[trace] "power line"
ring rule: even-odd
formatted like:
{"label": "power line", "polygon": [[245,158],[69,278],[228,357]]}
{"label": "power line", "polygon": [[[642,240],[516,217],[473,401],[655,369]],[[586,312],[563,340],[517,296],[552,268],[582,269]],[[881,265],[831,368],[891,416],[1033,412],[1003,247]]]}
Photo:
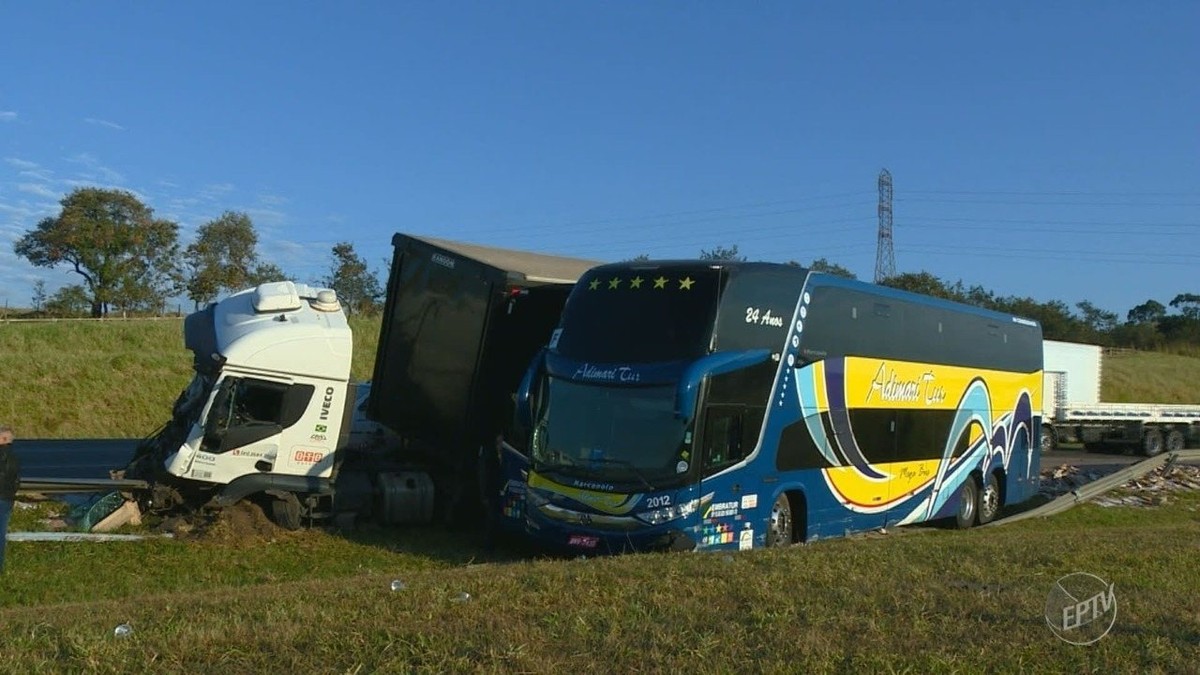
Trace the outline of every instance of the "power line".
{"label": "power line", "polygon": [[1150,229],[1138,229],[1106,230],[1067,228],[1051,228],[1027,226],[967,225],[944,225],[915,223],[905,226],[911,230],[962,230],[983,231],[994,230],[1008,232],[1054,233],[1118,236],[1124,236],[1141,235],[1145,236],[1196,237],[1196,232],[1178,231],[1161,231]]}
{"label": "power line", "polygon": [[917,195],[973,195],[996,196],[1092,196],[1115,197],[1199,197],[1200,193],[1192,192],[1140,192],[1086,191],[1018,191],[954,190],[909,190],[906,194]]}
{"label": "power line", "polygon": [[1027,224],[1078,225],[1091,227],[1096,226],[1116,226],[1139,227],[1145,226],[1187,228],[1200,228],[1200,223],[1159,223],[1128,221],[1061,220],[1049,219],[1022,219],[951,217],[931,217],[915,216],[913,224],[919,226],[922,221],[947,222],[954,223],[967,222],[986,223]]}
{"label": "power line", "polygon": [[[1064,265],[1073,262],[1092,262],[1131,263],[1146,266],[1168,265],[1195,266],[1195,256],[1184,254],[1126,253],[1107,251],[1072,251],[1070,257],[1044,249],[1005,249],[1001,251],[988,250],[978,256],[988,258],[1053,260]],[[912,245],[905,245],[902,250],[926,255],[964,257],[963,250],[949,250],[939,247]],[[1135,258],[1119,258],[1106,256],[1138,256]],[[1179,257],[1178,261],[1164,259],[1168,257]]]}
{"label": "power line", "polygon": [[1195,207],[1200,206],[1200,202],[1123,202],[1101,201],[1039,201],[1016,199],[1007,199],[1003,200],[995,199],[964,200],[915,197],[907,197],[897,200],[906,203],[976,204],[1021,205],[1050,206],[1098,206],[1121,207]]}

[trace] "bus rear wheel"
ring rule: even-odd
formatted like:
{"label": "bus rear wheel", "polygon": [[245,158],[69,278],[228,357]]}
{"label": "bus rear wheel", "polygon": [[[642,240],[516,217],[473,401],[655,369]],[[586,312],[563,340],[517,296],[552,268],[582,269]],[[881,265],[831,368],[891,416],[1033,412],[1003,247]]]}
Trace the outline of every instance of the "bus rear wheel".
{"label": "bus rear wheel", "polygon": [[998,478],[994,472],[989,472],[985,480],[983,487],[979,494],[978,507],[978,524],[984,525],[994,520],[1001,508],[1001,496]]}
{"label": "bus rear wheel", "polygon": [[974,476],[968,476],[960,488],[958,496],[959,503],[955,518],[955,524],[958,529],[965,529],[975,524],[979,500],[979,490]]}
{"label": "bus rear wheel", "polygon": [[766,545],[770,547],[777,547],[790,545],[793,541],[793,516],[790,501],[786,494],[780,494],[773,505],[768,525]]}

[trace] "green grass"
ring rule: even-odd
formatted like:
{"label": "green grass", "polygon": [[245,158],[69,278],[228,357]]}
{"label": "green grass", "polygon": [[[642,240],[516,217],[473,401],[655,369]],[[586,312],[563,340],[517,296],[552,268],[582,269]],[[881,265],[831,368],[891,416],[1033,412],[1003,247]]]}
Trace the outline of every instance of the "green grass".
{"label": "green grass", "polygon": [[1102,359],[1102,400],[1109,402],[1148,403],[1200,403],[1200,393],[1195,384],[1200,381],[1200,357],[1150,352],[1117,352]]}
{"label": "green grass", "polygon": [[[650,555],[581,560],[534,559],[513,548],[486,554],[468,533],[421,529],[289,533],[265,529],[195,538],[124,543],[12,543],[8,571],[0,579],[0,672],[210,672],[600,672],[923,672],[1037,671],[1173,672],[1193,670],[1200,657],[1200,496],[1192,494],[1157,509],[1081,507],[1051,519],[964,532],[925,527],[766,552]],[[0,324],[0,368],[7,380],[0,416],[24,437],[140,436],[159,426],[188,377],[190,356],[182,347],[179,321]],[[1077,570],[1114,581],[1120,609],[1113,633],[1087,649],[1062,643],[1050,633],[1041,612],[1054,580]],[[1112,357],[1105,368],[1106,399],[1194,402],[1188,388],[1167,386],[1200,378],[1200,359],[1141,354]],[[355,378],[370,378],[379,320],[355,319]],[[14,529],[37,529],[50,508],[15,514]],[[111,632],[122,621],[134,626],[133,636],[118,640]],[[408,588],[392,593],[387,584],[398,577]],[[466,603],[453,601],[464,590],[473,596]],[[1134,389],[1135,381],[1158,383]]]}
{"label": "green grass", "polygon": [[169,418],[171,403],[190,379],[191,357],[182,344],[182,320],[128,321],[104,321],[29,323],[0,323],[0,371],[5,379],[5,395],[0,398],[0,421],[14,427],[18,437],[142,437],[155,429]]}
{"label": "green grass", "polygon": [[[903,534],[835,540],[786,549],[729,554],[659,554],[578,560],[527,559],[511,551],[484,555],[467,537],[426,530],[380,531],[342,536],[318,531],[265,534],[253,541],[223,538],[107,544],[16,543],[10,547],[10,570],[0,581],[0,648],[10,672],[97,670],[109,672],[465,672],[984,672],[1178,672],[1193,669],[1200,652],[1200,596],[1193,591],[1200,572],[1200,498],[1194,493],[1158,509],[1102,509],[1088,505],[1052,519],[963,532],[931,528],[901,530]],[[1080,570],[1114,583],[1119,609],[1113,633],[1091,647],[1071,646],[1052,636],[1042,614],[1054,580]],[[122,621],[133,625],[133,636],[118,640],[111,632]],[[403,591],[388,590],[393,578],[407,584]],[[454,602],[465,591],[471,600]]]}
{"label": "green grass", "polygon": [[[144,437],[168,420],[172,403],[191,378],[192,356],[183,346],[181,319],[0,323],[0,371],[4,378],[4,396],[0,397],[0,423],[12,425],[20,438],[109,438]],[[355,344],[351,375],[357,379],[370,379],[380,322],[379,317],[351,318]]]}
{"label": "green grass", "polygon": [[[181,319],[81,321],[49,323],[0,323],[0,371],[8,384],[0,401],[0,423],[13,425],[21,438],[143,437],[167,420],[172,402],[190,378],[191,354],[183,348]],[[1200,403],[1194,383],[1200,380],[1200,358],[1159,353],[1133,352],[1104,357],[1102,396],[1108,402]],[[354,334],[352,377],[357,380],[371,379],[380,324],[379,317],[354,317],[349,320]]]}

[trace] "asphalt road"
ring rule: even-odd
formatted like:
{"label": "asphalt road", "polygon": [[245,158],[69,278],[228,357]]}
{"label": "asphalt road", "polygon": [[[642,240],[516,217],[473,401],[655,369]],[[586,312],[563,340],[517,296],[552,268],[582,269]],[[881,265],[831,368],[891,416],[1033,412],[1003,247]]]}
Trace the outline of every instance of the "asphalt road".
{"label": "asphalt road", "polygon": [[110,470],[123,468],[129,463],[139,439],[80,439],[58,440],[26,440],[16,439],[12,446],[20,462],[22,478],[83,479],[108,479]]}
{"label": "asphalt road", "polygon": [[1118,448],[1110,451],[1098,452],[1086,452],[1081,449],[1059,449],[1042,455],[1041,465],[1043,468],[1069,464],[1077,466],[1112,465],[1125,466],[1146,459],[1143,454],[1125,454]]}

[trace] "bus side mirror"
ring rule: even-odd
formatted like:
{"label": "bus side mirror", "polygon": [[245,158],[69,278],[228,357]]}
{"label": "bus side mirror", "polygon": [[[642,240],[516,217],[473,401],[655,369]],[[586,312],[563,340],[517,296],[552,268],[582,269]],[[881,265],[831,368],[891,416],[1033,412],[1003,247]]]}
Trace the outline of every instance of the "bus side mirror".
{"label": "bus side mirror", "polygon": [[539,379],[544,368],[546,349],[542,348],[536,355],[527,369],[517,391],[515,404],[517,423],[525,429],[529,429],[533,422],[533,414],[531,402],[531,392],[535,381]]}
{"label": "bus side mirror", "polygon": [[762,363],[770,358],[770,350],[763,349],[735,352],[721,352],[710,354],[695,361],[686,368],[677,385],[674,414],[679,419],[690,420],[695,411],[700,386],[706,376],[728,373]]}

